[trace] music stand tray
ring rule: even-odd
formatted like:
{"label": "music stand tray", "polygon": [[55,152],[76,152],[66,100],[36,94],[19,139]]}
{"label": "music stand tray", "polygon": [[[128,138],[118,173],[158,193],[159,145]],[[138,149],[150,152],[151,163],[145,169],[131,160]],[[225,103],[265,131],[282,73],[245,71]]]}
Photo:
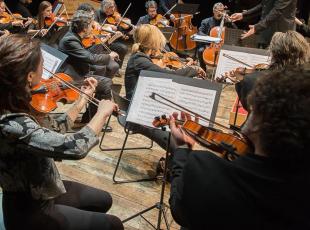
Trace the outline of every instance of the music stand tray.
{"label": "music stand tray", "polygon": [[192,15],[196,14],[200,5],[201,4],[191,4],[185,3],[187,4],[177,4],[171,11],[171,13],[188,14],[192,14]]}
{"label": "music stand tray", "polygon": [[177,28],[173,27],[167,26],[169,27],[159,27],[159,28],[165,37],[167,41],[169,41],[173,33],[174,33],[176,29]]}

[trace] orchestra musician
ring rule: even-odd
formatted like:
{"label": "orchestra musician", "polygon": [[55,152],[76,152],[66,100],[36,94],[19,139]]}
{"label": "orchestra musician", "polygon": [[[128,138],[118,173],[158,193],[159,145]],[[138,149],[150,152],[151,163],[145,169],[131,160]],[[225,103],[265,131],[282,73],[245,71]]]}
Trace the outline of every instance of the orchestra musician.
{"label": "orchestra musician", "polygon": [[[116,75],[118,74],[120,67],[121,61],[119,57],[118,59],[120,60],[111,60],[107,66],[107,71],[105,74],[106,77],[112,78]],[[95,10],[92,5],[91,5],[87,3],[81,3],[77,9],[78,10],[80,10],[88,12],[94,16],[95,14]],[[104,48],[100,43],[99,45],[95,45],[87,49],[91,52],[96,53],[94,54],[99,54],[103,52],[106,52]],[[97,21],[93,21],[93,29],[101,30],[101,26]],[[105,35],[108,40],[111,35],[110,33],[109,35]],[[111,45],[107,44],[105,45],[109,47],[110,49]]]}
{"label": "orchestra musician", "polygon": [[57,28],[58,27],[54,26],[48,31],[49,27],[50,26],[46,24],[46,20],[51,17],[52,13],[52,6],[50,2],[46,1],[42,1],[39,6],[38,11],[37,19],[37,23],[33,23],[29,26],[28,33],[28,34],[32,35],[36,34],[40,37],[45,37],[44,40],[44,41],[48,41],[50,38],[53,32],[56,32]]}
{"label": "orchestra musician", "polygon": [[[210,34],[211,29],[217,26],[220,26],[223,15],[225,17],[225,21],[224,25],[227,27],[236,27],[236,25],[230,21],[226,20],[226,18],[224,14],[225,12],[225,7],[223,3],[219,2],[213,5],[213,16],[202,20],[201,24],[199,28],[198,33],[200,35],[205,35],[209,36]],[[206,65],[204,62],[203,57],[203,53],[206,47],[206,45],[202,43],[200,43],[197,48],[198,53],[198,57],[200,64],[200,66],[204,69],[206,69]]]}
{"label": "orchestra musician", "polygon": [[[92,25],[94,19],[92,14],[88,12],[79,10],[81,11],[76,11],[71,21],[71,26],[69,30],[60,41],[59,46],[60,51],[68,55],[67,64],[64,68],[64,72],[70,76],[77,82],[83,81],[85,76],[92,76],[98,80],[98,86],[96,92],[96,98],[101,99],[111,99],[111,88],[112,82],[111,78],[115,73],[108,71],[116,71],[109,69],[109,63],[113,62],[119,55],[113,51],[108,54],[95,54],[83,47],[82,39],[89,37],[93,28]],[[96,113],[96,108],[92,104],[88,107],[91,117]],[[89,113],[85,112],[82,119],[82,123],[88,122],[89,118]]]}
{"label": "orchestra musician", "polygon": [[310,122],[309,118],[310,108],[310,71],[301,69],[289,69],[280,71],[273,70],[265,75],[262,71],[255,87],[249,96],[248,100],[251,111],[242,131],[249,139],[253,143],[255,151],[251,154],[241,156],[230,162],[207,150],[195,150],[195,145],[192,138],[187,135],[182,129],[175,125],[175,119],[171,116],[170,126],[173,138],[178,143],[179,147],[173,154],[171,191],[169,200],[171,212],[176,222],[187,229],[237,229],[241,230],[254,229],[307,229],[310,224],[308,216],[310,209],[310,199],[308,195],[310,191],[309,168],[309,161]]}
{"label": "orchestra musician", "polygon": [[151,58],[152,54],[157,52],[163,50],[166,44],[166,40],[164,36],[160,30],[155,26],[148,24],[143,24],[136,28],[133,37],[135,42],[132,48],[132,54],[129,59],[127,65],[125,76],[125,80],[126,98],[130,100],[133,95],[135,87],[137,83],[139,77],[140,71],[145,70],[156,71],[154,72],[170,73],[188,77],[194,77],[200,75],[205,76],[206,73],[198,66],[191,65],[189,66],[186,65],[182,68],[175,70],[171,70],[164,68],[162,68],[157,65],[153,63]]}
{"label": "orchestra musician", "polygon": [[[272,38],[269,47],[269,51],[271,58],[271,63],[268,70],[279,70],[287,68],[289,66],[293,66],[297,67],[309,62],[310,60],[310,46],[306,39],[302,35],[297,32],[293,31],[289,31],[284,33],[280,32],[276,32]],[[255,71],[252,73],[244,75],[244,79],[237,83],[236,83],[235,87],[239,98],[242,105],[247,111],[250,111],[250,107],[248,106],[247,101],[248,96],[251,92],[254,87],[257,80],[260,74],[259,72]]]}
{"label": "orchestra musician", "polygon": [[142,24],[150,24],[150,22],[156,18],[158,14],[157,11],[158,7],[156,1],[150,0],[145,3],[145,7],[147,12],[147,15],[140,17],[136,25],[138,26]]}
{"label": "orchestra musician", "polygon": [[[32,19],[30,19],[24,23],[23,21],[19,20],[13,20],[9,22],[5,23],[0,23],[0,30],[7,30],[13,33],[16,33],[22,31],[23,28],[28,26],[32,21]],[[0,0],[0,16],[9,12],[6,12],[6,6],[4,0]]]}
{"label": "orchestra musician", "polygon": [[[15,229],[31,229],[36,230],[44,228],[48,230],[63,229],[101,229],[120,230],[124,229],[119,218],[106,213],[112,205],[112,197],[108,192],[75,182],[61,179],[57,168],[54,159],[78,160],[86,157],[88,153],[98,142],[98,136],[106,120],[112,112],[117,110],[117,105],[108,100],[101,100],[98,107],[98,112],[86,126],[75,133],[65,135],[43,127],[37,122],[30,109],[31,93],[31,88],[37,85],[41,79],[43,68],[43,60],[39,43],[36,39],[31,40],[28,36],[16,35],[11,35],[0,42],[0,134],[1,149],[0,160],[1,164],[0,171],[0,182],[3,193],[3,212],[4,222],[6,230]],[[65,132],[71,126],[87,102],[84,93],[62,117],[54,123]],[[85,81],[81,91],[90,96],[94,93],[96,85],[96,79],[90,78]]]}
{"label": "orchestra musician", "polygon": [[295,24],[296,8],[297,0],[262,0],[260,4],[251,9],[241,13],[235,13],[230,17],[233,22],[245,19],[254,15],[260,14],[262,19],[254,25],[249,25],[249,30],[242,35],[242,39],[248,37],[254,34],[259,34],[259,46],[265,48],[268,46],[274,33],[277,32],[285,32],[289,30],[295,30]]}
{"label": "orchestra musician", "polygon": [[[117,11],[117,7],[115,1],[113,0],[102,0],[100,9],[96,10],[95,17],[95,21],[96,21],[100,24],[101,24],[106,21],[107,17],[112,15]],[[118,62],[120,66],[121,69],[123,64],[123,63],[126,53],[127,55],[128,50],[127,45],[122,41],[117,41],[113,42],[109,47],[109,48],[117,53],[118,53],[120,61]],[[120,30],[121,32],[125,32],[119,27],[114,26],[116,25],[110,25],[111,28],[115,31]]]}

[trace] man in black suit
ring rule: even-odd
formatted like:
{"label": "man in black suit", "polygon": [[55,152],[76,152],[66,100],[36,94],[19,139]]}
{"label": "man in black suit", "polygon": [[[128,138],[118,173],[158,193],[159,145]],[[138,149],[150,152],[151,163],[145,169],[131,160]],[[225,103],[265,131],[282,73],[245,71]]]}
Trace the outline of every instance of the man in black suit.
{"label": "man in black suit", "polygon": [[243,34],[242,38],[248,37],[254,34],[260,34],[259,46],[264,48],[268,46],[270,41],[272,37],[275,32],[285,32],[289,30],[295,30],[295,23],[294,21],[296,13],[296,8],[297,0],[262,0],[260,4],[249,10],[242,13],[236,13],[231,16],[231,20],[235,22],[236,21],[245,19],[248,17],[259,14],[261,15],[260,21],[254,25],[249,25],[250,30]]}
{"label": "man in black suit", "polygon": [[150,24],[150,21],[155,18],[159,14],[157,13],[158,7],[158,6],[156,2],[152,0],[145,2],[145,8],[147,12],[147,15],[140,17],[137,23],[137,27],[138,26],[142,24]]}
{"label": "man in black suit", "polygon": [[294,69],[293,70],[275,71],[268,74],[262,74],[248,100],[252,111],[244,127],[243,132],[252,143],[254,148],[253,152],[239,157],[232,161],[224,159],[207,150],[192,150],[196,146],[195,141],[184,132],[182,128],[176,127],[175,118],[171,116],[170,126],[173,137],[180,146],[173,154],[170,205],[172,214],[177,223],[191,230],[214,229],[236,229],[240,230],[309,229],[310,223],[309,215],[310,209],[310,171],[309,166],[310,158],[309,154],[310,148],[310,122],[309,118],[310,108],[310,70]]}
{"label": "man in black suit", "polygon": [[[75,81],[79,82],[83,81],[85,76],[92,76],[97,79],[98,83],[96,90],[96,97],[99,99],[111,99],[111,89],[112,81],[109,77],[105,77],[106,73],[106,69],[110,62],[114,62],[115,59],[118,58],[118,54],[112,51],[110,54],[95,54],[84,48],[82,43],[82,39],[88,37],[92,29],[93,19],[93,14],[85,11],[77,11],[71,21],[71,27],[70,29],[61,40],[59,44],[59,50],[68,55],[67,66],[66,64],[64,68],[64,72],[73,77]],[[90,104],[91,116],[95,113],[96,109],[92,107],[92,104]],[[83,122],[87,122],[88,117],[85,112],[85,116],[83,116]]]}
{"label": "man in black suit", "polygon": [[[199,28],[198,34],[201,35],[210,35],[210,32],[213,27],[220,26],[221,20],[222,22],[223,14],[225,13],[225,9],[224,5],[220,2],[214,4],[213,9],[213,16],[205,19],[201,22],[201,26]],[[206,69],[206,65],[203,60],[203,53],[205,49],[208,46],[203,43],[199,44],[198,45],[198,57],[200,64],[200,66],[204,69]],[[223,25],[230,27],[236,27],[234,24],[224,19],[225,24]]]}

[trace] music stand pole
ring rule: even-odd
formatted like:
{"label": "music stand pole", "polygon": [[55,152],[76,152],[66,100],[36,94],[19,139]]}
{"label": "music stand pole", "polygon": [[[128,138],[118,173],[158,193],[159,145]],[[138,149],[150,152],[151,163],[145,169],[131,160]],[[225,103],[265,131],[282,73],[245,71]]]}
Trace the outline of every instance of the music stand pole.
{"label": "music stand pole", "polygon": [[[167,175],[168,164],[167,160],[169,155],[169,149],[170,145],[171,133],[169,132],[167,143],[165,162],[164,172],[163,173],[162,184],[159,203],[158,202],[152,206],[145,209],[123,220],[122,223],[124,223],[139,216],[140,216],[149,224],[155,229],[157,230],[161,230],[160,226],[161,226],[162,217],[163,215],[164,219],[167,230],[170,229],[166,215],[165,207],[169,207],[164,203],[164,196],[166,183]],[[157,225],[156,227],[151,223],[143,216],[142,217],[143,214],[152,210],[154,209],[157,208],[159,212],[158,215]]]}
{"label": "music stand pole", "polygon": [[239,107],[240,100],[239,96],[238,98],[236,108],[234,119],[234,121],[233,126],[236,127],[237,120],[239,109],[240,105]]}

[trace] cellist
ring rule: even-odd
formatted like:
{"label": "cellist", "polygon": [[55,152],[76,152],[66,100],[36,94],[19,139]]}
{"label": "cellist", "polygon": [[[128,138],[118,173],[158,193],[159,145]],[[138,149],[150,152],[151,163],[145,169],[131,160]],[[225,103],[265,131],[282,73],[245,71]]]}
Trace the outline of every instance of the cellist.
{"label": "cellist", "polygon": [[[223,13],[225,13],[225,6],[220,2],[216,3],[215,3],[213,7],[213,16],[202,20],[201,25],[199,28],[198,34],[201,35],[210,35],[210,32],[213,27],[220,26],[221,20],[223,16]],[[206,47],[207,46],[203,43],[200,43],[198,46],[198,57],[200,64],[200,66],[204,69],[206,69],[206,65],[204,62],[203,57],[203,53]],[[230,22],[226,20],[225,22],[225,26],[228,27],[234,27],[236,26],[230,23]]]}

